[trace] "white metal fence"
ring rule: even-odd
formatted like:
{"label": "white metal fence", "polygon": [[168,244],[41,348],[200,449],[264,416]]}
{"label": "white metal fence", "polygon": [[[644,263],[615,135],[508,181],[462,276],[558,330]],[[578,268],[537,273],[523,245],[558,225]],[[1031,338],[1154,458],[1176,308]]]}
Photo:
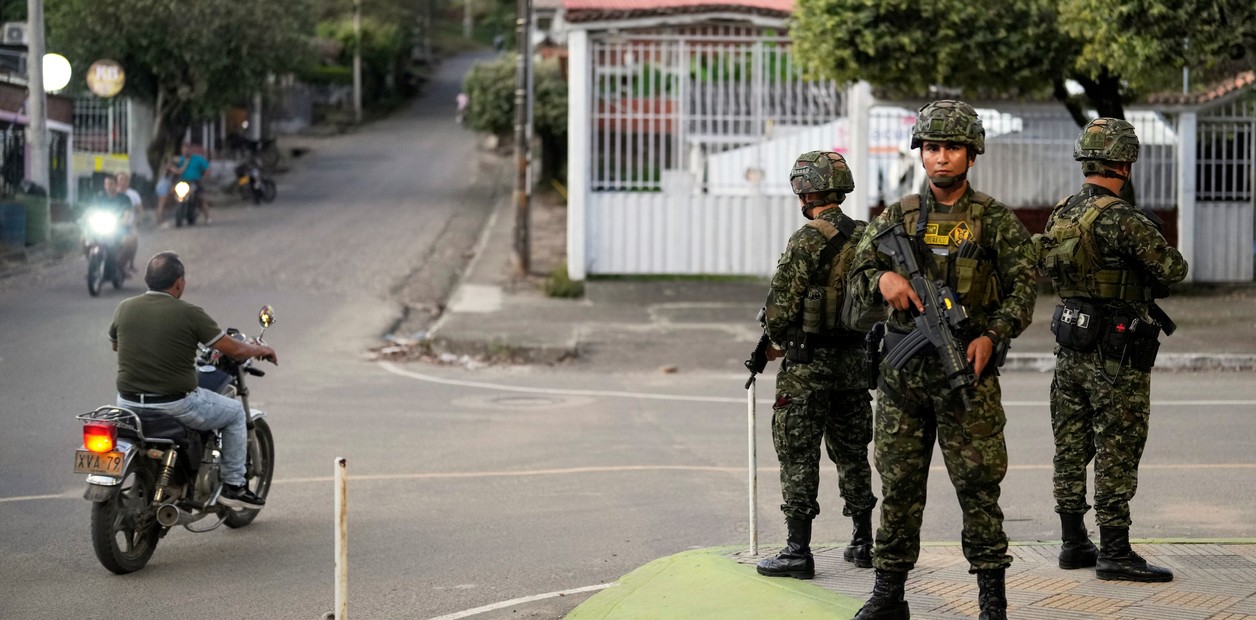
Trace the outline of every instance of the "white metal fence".
{"label": "white metal fence", "polygon": [[[792,58],[789,39],[759,26],[686,26],[668,30],[577,33],[572,40],[572,124],[571,156],[582,162],[574,168],[568,251],[571,274],[770,274],[790,233],[803,222],[786,176],[796,155],[816,148],[847,153],[866,136],[867,157],[854,172],[868,204],[845,206],[855,214],[921,190],[925,180],[917,151],[910,149],[910,134],[919,102],[875,102],[866,118],[846,119],[845,92],[829,82],[807,82]],[[1256,208],[1256,90],[1240,101],[1199,115],[1197,126],[1163,110],[1134,107],[1125,112],[1141,140],[1140,156],[1132,176],[1138,205],[1159,211],[1180,208],[1179,183],[1194,183],[1196,200],[1187,207],[1183,244],[1205,248],[1193,258],[1192,273],[1205,282],[1253,279],[1253,212]],[[986,150],[969,176],[974,186],[1017,209],[1045,209],[1078,190],[1084,179],[1072,154],[1079,127],[1058,103],[975,102],[986,131]],[[1181,151],[1179,133],[1195,144],[1195,152]]]}

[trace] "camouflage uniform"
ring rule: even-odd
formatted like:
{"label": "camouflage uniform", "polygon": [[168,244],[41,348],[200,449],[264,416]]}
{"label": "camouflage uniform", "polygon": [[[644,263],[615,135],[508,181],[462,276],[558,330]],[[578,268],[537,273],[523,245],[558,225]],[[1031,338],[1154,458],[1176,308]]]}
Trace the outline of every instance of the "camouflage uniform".
{"label": "camouflage uniform", "polygon": [[[1106,360],[1099,349],[1084,353],[1056,345],[1057,361],[1051,386],[1051,414],[1056,450],[1053,462],[1056,511],[1060,513],[1085,513],[1090,507],[1086,501],[1086,466],[1093,459],[1095,463],[1095,506],[1097,525],[1130,527],[1129,503],[1137,488],[1137,469],[1147,437],[1150,408],[1150,373]],[[1122,200],[1104,209],[1094,223],[1093,232],[1104,266],[1114,269],[1140,267],[1166,285],[1181,281],[1187,273],[1187,264],[1177,249],[1170,246],[1156,227],[1141,211]],[[1048,232],[1060,218],[1072,215],[1074,211],[1092,209],[1096,196],[1112,195],[1095,185],[1085,185],[1083,199],[1053,213],[1047,224]],[[1117,312],[1149,321],[1147,301],[1114,301],[1110,307]]]}
{"label": "camouflage uniform", "polygon": [[[861,347],[863,335],[852,332],[845,346],[816,347],[812,362],[801,364],[783,360],[776,382],[777,389],[772,421],[773,441],[780,464],[780,477],[784,501],[781,508],[787,518],[813,519],[821,512],[817,501],[819,478],[819,449],[822,438],[829,457],[837,466],[840,493],[845,502],[842,514],[850,516],[871,510],[877,504],[871,486],[871,469],[866,451],[871,439],[872,414],[867,386],[866,358]],[[789,340],[788,329],[799,324],[805,293],[810,286],[828,277],[831,264],[821,264],[821,253],[829,242],[818,229],[805,225],[792,236],[777,266],[766,305],[766,329],[771,340],[779,345]],[[836,226],[848,218],[836,206],[823,212],[817,217]],[[845,242],[853,246],[859,240],[857,236]]]}
{"label": "camouflage uniform", "polygon": [[[919,555],[919,539],[933,442],[937,440],[963,512],[962,547],[973,571],[1005,568],[1011,564],[999,503],[1000,485],[1008,467],[1003,429],[1006,422],[998,379],[989,368],[972,391],[972,409],[965,412],[960,393],[950,389],[940,362],[929,349],[896,370],[882,362],[874,434],[876,467],[882,478],[882,513],[872,562],[877,569],[901,574],[912,569]],[[1016,337],[1030,324],[1035,297],[1033,277],[1034,251],[1029,233],[1011,210],[998,201],[986,201],[980,217],[981,243],[991,255],[987,281],[960,286],[940,272],[931,252],[917,252],[917,261],[936,279],[946,279],[970,313],[970,332],[956,335],[965,344],[991,330],[1003,341]],[[857,249],[849,286],[866,303],[881,303],[878,272],[898,269],[890,257],[877,251],[874,236],[904,220],[904,200],[891,205],[871,223]],[[975,193],[970,187],[953,206],[931,204],[934,213],[955,215],[973,212]],[[915,330],[912,318],[908,312],[894,311],[886,327],[903,334]],[[980,289],[979,299],[971,298]]]}

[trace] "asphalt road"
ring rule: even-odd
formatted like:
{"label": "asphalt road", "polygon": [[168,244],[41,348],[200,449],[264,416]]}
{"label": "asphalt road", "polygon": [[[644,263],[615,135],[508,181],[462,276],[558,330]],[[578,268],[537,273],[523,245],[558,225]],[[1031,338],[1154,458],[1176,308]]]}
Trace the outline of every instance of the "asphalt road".
{"label": "asphalt road", "polygon": [[[222,323],[256,333],[255,313],[264,302],[276,307],[279,322],[267,333],[282,363],[252,382],[254,405],[267,411],[278,445],[276,479],[267,508],[248,528],[199,534],[172,530],[145,570],[120,578],[100,568],[91,551],[82,479],[70,470],[81,435],[72,415],[112,401],[113,357],[104,335],[114,306],[139,286],[88,298],[79,260],[70,260],[0,281],[0,472],[0,618],[97,617],[105,608],[136,619],[211,614],[221,617],[318,618],[333,607],[333,458],[349,459],[349,611],[354,618],[436,618],[515,599],[536,598],[470,618],[558,618],[589,595],[543,596],[608,583],[652,559],[696,547],[745,544],[748,538],[744,373],[737,369],[665,373],[637,368],[467,368],[378,364],[362,355],[411,307],[423,304],[456,269],[491,204],[478,201],[475,173],[485,159],[452,120],[452,101],[466,58],[447,64],[429,97],[402,114],[323,144],[280,181],[280,198],[272,206],[218,208],[211,227],[151,232],[141,239],[141,255],[174,248],[188,262],[188,300],[203,306]],[[1153,426],[1135,510],[1135,537],[1256,537],[1256,500],[1251,492],[1255,404],[1248,374],[1162,374],[1154,380]],[[1058,537],[1051,507],[1047,374],[1013,373],[1003,379],[1012,467],[1003,491],[1008,533],[1016,541]],[[760,534],[766,547],[784,538],[767,420],[770,377],[763,378],[758,428]],[[936,456],[923,538],[938,541],[957,540],[959,511]],[[840,541],[850,532],[837,504],[835,475],[827,471],[816,541]]]}

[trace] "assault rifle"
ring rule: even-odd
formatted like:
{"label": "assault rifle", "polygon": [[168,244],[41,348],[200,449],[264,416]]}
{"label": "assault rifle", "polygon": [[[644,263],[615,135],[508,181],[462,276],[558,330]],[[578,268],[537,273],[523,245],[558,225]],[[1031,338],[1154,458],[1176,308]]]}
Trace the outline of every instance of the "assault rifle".
{"label": "assault rifle", "polygon": [[910,285],[924,305],[924,311],[914,317],[916,329],[901,340],[887,355],[886,361],[895,369],[901,369],[909,360],[929,346],[933,347],[941,362],[950,388],[960,389],[966,410],[972,408],[968,388],[977,379],[968,361],[965,345],[954,336],[953,330],[962,329],[969,319],[966,309],[960,304],[956,295],[944,283],[931,280],[923,273],[916,259],[912,243],[901,222],[878,234],[874,240],[879,251],[892,257],[897,265],[908,274]]}
{"label": "assault rifle", "polygon": [[751,373],[745,385],[745,389],[749,389],[756,379],[757,374],[762,373],[765,369],[768,362],[767,353],[768,346],[771,346],[770,340],[766,330],[766,319],[765,308],[761,308],[756,317],[756,319],[764,329],[763,333],[749,359],[745,360],[744,365]]}

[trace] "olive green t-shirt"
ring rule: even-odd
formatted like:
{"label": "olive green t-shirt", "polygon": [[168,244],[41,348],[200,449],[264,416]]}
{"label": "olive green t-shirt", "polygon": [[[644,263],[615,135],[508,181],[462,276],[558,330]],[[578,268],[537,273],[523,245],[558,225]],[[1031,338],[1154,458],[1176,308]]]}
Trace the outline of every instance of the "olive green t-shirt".
{"label": "olive green t-shirt", "polygon": [[166,292],[149,291],[145,294],[122,301],[117,308],[109,332],[109,337],[117,346],[118,371],[116,383],[118,392],[170,395],[183,394],[198,388],[194,362],[198,343],[210,346],[224,334],[212,318],[199,307],[175,298]]}

